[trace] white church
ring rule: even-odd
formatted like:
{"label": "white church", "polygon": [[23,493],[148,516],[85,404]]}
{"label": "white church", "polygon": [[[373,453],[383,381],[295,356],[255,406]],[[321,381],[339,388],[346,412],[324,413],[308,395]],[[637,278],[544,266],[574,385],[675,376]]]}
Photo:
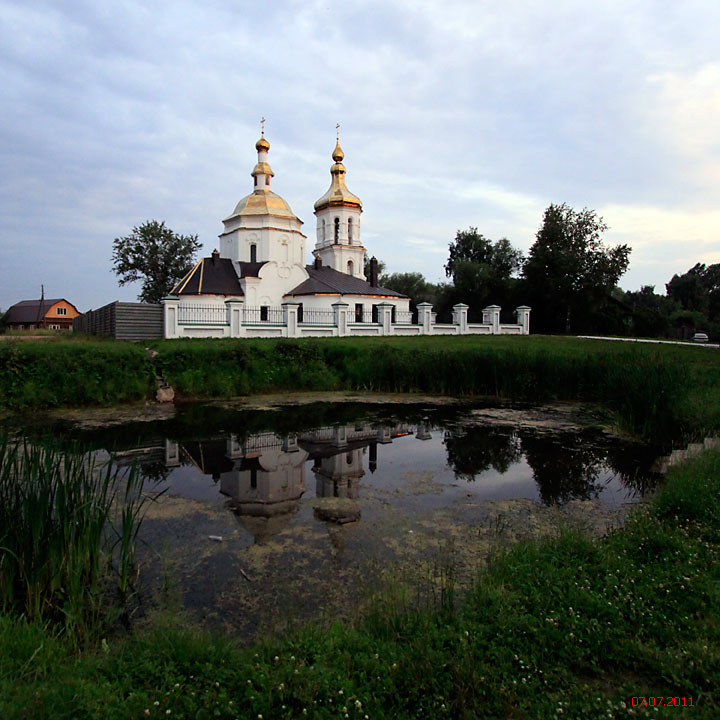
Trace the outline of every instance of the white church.
{"label": "white church", "polygon": [[263,133],[256,144],[257,162],[252,172],[253,191],[241,199],[228,217],[223,220],[224,230],[219,237],[219,250],[200,260],[163,300],[164,337],[276,337],[498,333],[528,334],[530,308],[517,308],[517,325],[499,325],[500,307],[491,306],[483,311],[483,324],[471,325],[467,323],[467,305],[455,305],[452,324],[436,325],[430,304],[423,303],[411,314],[408,297],[378,285],[377,260],[370,260],[370,278],[364,275],[365,250],[361,238],[362,201],[346,187],[344,157],[338,138],[333,154],[329,189],[315,202],[316,233],[312,264],[306,265],[306,236],[302,231],[302,223],[284,199],[272,190],[273,172],[268,161],[270,146]]}

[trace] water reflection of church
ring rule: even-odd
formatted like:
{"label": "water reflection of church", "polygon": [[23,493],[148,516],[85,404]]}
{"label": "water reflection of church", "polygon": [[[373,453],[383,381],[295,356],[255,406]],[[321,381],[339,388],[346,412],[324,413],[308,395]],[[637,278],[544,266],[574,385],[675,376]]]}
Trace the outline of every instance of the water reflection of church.
{"label": "water reflection of church", "polygon": [[167,440],[164,460],[169,468],[190,462],[203,474],[211,476],[219,485],[219,491],[228,497],[230,505],[242,526],[258,541],[281,531],[299,508],[299,500],[307,490],[306,471],[310,460],[315,482],[315,497],[357,499],[360,479],[365,475],[364,455],[368,456],[367,469],[373,473],[377,467],[377,447],[398,437],[414,433],[420,440],[429,437],[428,429],[401,424],[385,427],[359,424],[350,426],[325,427],[302,433],[283,436],[270,432],[260,433],[241,439],[231,434],[229,439],[179,443]]}

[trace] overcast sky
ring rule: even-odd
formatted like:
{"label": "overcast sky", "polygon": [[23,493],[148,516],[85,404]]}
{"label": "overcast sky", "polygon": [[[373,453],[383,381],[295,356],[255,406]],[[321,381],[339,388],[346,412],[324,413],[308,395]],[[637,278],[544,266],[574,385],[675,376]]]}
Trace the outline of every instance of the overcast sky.
{"label": "overcast sky", "polygon": [[442,279],[448,244],[458,230],[473,226],[493,240],[504,236],[525,252],[530,248],[547,205],[561,202],[596,210],[610,227],[605,242],[632,245],[630,268],[619,284],[629,290],[650,283],[663,293],[665,283],[697,262],[720,263],[720,3],[716,0],[580,0],[576,2],[516,0],[324,0],[127,2],[0,0],[0,308],[38,296],[43,282],[47,297],[65,297],[83,310],[136,297],[140,285],[119,288],[111,269],[111,241],[148,219],[164,220],[176,233],[198,233],[206,255],[216,246],[222,220],[251,188],[261,116],[265,117],[275,189],[304,222],[310,250],[314,243],[313,203],[327,190],[336,123],[340,123],[349,189],[363,200],[363,244],[393,271],[420,271],[432,282]]}

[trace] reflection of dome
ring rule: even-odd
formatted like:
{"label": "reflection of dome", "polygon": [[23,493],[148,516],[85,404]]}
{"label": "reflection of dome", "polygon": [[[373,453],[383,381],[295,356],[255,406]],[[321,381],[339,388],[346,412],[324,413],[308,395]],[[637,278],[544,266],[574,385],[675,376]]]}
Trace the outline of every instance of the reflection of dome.
{"label": "reflection of dome", "polygon": [[288,204],[283,198],[271,191],[262,190],[258,190],[240,200],[232,213],[226,220],[236,216],[261,215],[271,215],[292,218],[296,217]]}
{"label": "reflection of dome", "polygon": [[256,543],[260,543],[285,529],[294,515],[299,510],[299,503],[295,500],[290,500],[273,503],[240,503],[232,502],[230,506],[240,526],[253,536]]}

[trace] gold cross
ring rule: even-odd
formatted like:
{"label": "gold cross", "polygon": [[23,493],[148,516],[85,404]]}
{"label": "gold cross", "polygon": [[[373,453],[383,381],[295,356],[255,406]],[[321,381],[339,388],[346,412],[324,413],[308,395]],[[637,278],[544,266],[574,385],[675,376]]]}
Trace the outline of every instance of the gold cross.
{"label": "gold cross", "polygon": [[339,143],[339,133],[340,123],[336,124],[336,136]]}
{"label": "gold cross", "polygon": [[264,125],[266,120],[263,116],[261,119],[261,133],[264,138]]}

